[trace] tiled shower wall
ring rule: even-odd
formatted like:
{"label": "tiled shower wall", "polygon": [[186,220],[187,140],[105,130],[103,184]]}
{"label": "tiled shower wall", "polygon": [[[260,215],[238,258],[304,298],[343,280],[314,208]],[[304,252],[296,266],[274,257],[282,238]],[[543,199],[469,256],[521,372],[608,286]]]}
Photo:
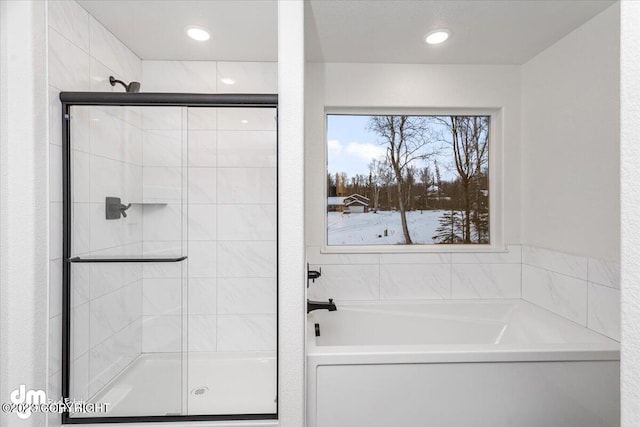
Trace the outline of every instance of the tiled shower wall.
{"label": "tiled shower wall", "polygon": [[524,299],[614,339],[620,340],[619,299],[619,262],[590,258],[529,246],[507,245],[507,251],[499,253],[407,254],[333,254],[321,253],[321,247],[307,246],[307,259],[312,269],[322,268],[322,276],[309,286],[308,295],[310,299],[325,300],[332,297],[337,301],[466,299],[520,298]]}
{"label": "tiled shower wall", "polygon": [[[274,350],[276,329],[275,228],[275,161],[276,125],[274,109],[242,109],[190,108],[186,109],[165,109],[161,112],[149,110],[144,113],[144,138],[168,137],[179,129],[181,122],[187,126],[188,228],[188,283],[185,296],[177,280],[165,277],[160,279],[150,267],[145,266],[143,298],[144,323],[143,330],[143,352],[175,352],[181,350],[183,321],[187,322],[189,352]],[[271,63],[193,61],[143,61],[142,91],[158,92],[221,93],[277,93],[277,64]],[[149,164],[144,158],[144,191],[146,200],[148,188],[161,185],[161,181],[171,174],[170,158],[160,159],[158,164]],[[145,245],[160,244],[169,238],[161,233],[169,228],[172,214],[149,210],[145,206],[144,217],[145,230],[151,229],[150,215],[156,215],[156,229],[161,231],[154,236],[145,233]],[[228,85],[220,81],[233,78],[234,84]]]}
{"label": "tiled shower wall", "polygon": [[[49,1],[49,15],[50,178],[50,222],[51,226],[50,251],[50,376],[48,397],[54,398],[60,394],[61,380],[61,316],[62,248],[61,109],[58,95],[60,91],[115,91],[108,82],[109,74],[124,80],[139,80],[141,75],[141,61],[98,22],[74,1]],[[104,221],[104,196],[114,191],[133,200],[142,188],[141,164],[139,159],[141,130],[139,114],[133,110],[123,111],[76,109],[72,118],[75,173],[85,177],[89,166],[113,177],[127,176],[127,183],[121,180],[76,180],[73,212],[76,223],[74,246],[76,254],[88,254],[103,250],[122,251],[136,251],[140,249],[142,232],[140,211],[132,207],[129,226]],[[140,268],[122,269],[116,274],[107,268],[84,265],[75,271],[79,280],[73,285],[78,291],[72,296],[74,323],[72,356],[75,370],[78,374],[72,386],[76,398],[87,397],[103,385],[140,352],[141,335],[142,273]],[[113,132],[122,132],[122,146],[111,145]],[[58,415],[49,417],[51,425],[60,424]]]}

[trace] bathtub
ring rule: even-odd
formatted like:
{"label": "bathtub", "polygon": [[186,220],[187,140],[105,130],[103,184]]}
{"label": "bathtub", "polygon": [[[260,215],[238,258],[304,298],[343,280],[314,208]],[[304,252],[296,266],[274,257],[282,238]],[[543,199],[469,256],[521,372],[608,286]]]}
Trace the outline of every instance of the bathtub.
{"label": "bathtub", "polygon": [[544,426],[583,427],[620,426],[619,343],[570,321],[522,300],[478,300],[407,303],[337,303],[338,311],[317,310],[308,315],[307,346],[307,427],[402,427],[406,426],[463,427],[540,427]]}

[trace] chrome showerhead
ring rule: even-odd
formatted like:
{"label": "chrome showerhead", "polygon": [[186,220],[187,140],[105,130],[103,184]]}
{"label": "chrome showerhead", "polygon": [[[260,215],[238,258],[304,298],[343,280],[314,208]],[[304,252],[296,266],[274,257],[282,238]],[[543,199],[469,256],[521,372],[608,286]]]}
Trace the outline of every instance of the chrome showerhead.
{"label": "chrome showerhead", "polygon": [[112,86],[115,86],[117,82],[118,83],[122,85],[125,89],[127,93],[138,93],[140,89],[140,83],[135,81],[130,82],[128,85],[122,81],[116,79],[112,76],[109,76],[109,81]]}

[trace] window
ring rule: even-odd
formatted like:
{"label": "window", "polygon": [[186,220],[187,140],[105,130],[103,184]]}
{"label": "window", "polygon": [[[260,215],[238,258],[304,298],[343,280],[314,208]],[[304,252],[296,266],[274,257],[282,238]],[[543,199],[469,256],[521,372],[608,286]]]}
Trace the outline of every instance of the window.
{"label": "window", "polygon": [[489,247],[492,243],[493,228],[491,201],[493,196],[490,184],[490,159],[492,114],[459,115],[347,114],[331,114],[327,114],[326,237],[327,247],[364,247],[368,246],[398,248],[408,245],[443,249],[445,244],[473,248]]}

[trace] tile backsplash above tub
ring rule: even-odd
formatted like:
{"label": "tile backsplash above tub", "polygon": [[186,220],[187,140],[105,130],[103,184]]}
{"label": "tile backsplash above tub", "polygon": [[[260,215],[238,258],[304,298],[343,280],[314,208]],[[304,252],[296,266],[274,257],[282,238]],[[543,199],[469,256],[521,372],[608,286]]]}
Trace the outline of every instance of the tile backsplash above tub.
{"label": "tile backsplash above tub", "polygon": [[323,254],[319,246],[307,246],[307,259],[312,269],[322,268],[322,277],[309,285],[308,298],[316,300],[332,298],[338,301],[455,299],[524,299],[618,341],[620,334],[619,307],[619,263],[524,245],[507,245],[507,251],[496,253],[412,254]]}

